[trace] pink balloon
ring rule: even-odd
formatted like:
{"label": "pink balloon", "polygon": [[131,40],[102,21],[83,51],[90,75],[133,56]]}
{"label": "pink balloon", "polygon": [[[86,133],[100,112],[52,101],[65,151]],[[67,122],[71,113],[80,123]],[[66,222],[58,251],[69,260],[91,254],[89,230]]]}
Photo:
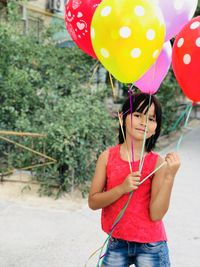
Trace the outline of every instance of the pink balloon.
{"label": "pink balloon", "polygon": [[178,34],[183,27],[193,16],[197,7],[198,1],[199,0],[153,0],[154,3],[157,3],[161,10],[163,14],[166,26],[166,34],[165,41],[169,40],[173,37]]}
{"label": "pink balloon", "polygon": [[171,63],[172,52],[172,48],[169,40],[168,42],[164,43],[163,47],[160,54],[158,58],[154,64],[140,79],[136,81],[134,85],[139,88],[142,92],[150,94],[155,94],[160,86],[160,85],[167,74],[168,71]]}

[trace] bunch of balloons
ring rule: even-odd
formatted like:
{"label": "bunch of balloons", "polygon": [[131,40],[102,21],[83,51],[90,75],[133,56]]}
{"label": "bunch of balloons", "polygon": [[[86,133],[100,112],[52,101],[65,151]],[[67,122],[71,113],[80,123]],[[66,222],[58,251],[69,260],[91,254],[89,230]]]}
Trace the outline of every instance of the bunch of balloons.
{"label": "bunch of balloons", "polygon": [[[200,90],[196,89],[200,85],[197,75],[197,68],[194,67],[197,61],[199,62],[199,25],[198,27],[199,20],[198,16],[194,21],[189,21],[193,16],[199,0],[101,0],[68,0],[65,9],[65,21],[67,29],[71,37],[78,47],[86,53],[94,58],[99,60],[106,69],[119,81],[125,83],[134,83],[141,91],[152,94],[156,92],[160,86],[168,71],[172,60],[173,60],[173,66],[176,77],[186,95],[196,101],[200,101]],[[178,34],[172,52],[172,48],[169,40]],[[188,77],[193,77],[192,84],[187,81]],[[198,96],[194,91],[198,90]],[[186,27],[181,31],[184,26]]]}

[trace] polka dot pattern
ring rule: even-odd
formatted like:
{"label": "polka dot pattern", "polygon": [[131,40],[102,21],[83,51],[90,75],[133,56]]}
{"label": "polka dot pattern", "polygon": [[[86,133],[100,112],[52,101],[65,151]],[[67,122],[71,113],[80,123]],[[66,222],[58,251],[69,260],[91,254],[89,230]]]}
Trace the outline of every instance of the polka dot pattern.
{"label": "polka dot pattern", "polygon": [[102,9],[101,14],[101,16],[106,17],[107,15],[108,17],[111,12],[112,8],[110,6],[106,6],[106,7]]}
{"label": "polka dot pattern", "polygon": [[134,48],[131,52],[131,56],[134,58],[136,58],[140,57],[141,53],[141,50],[138,48]]}
{"label": "polka dot pattern", "polygon": [[145,10],[143,6],[136,6],[134,9],[135,14],[138,16],[144,16],[145,14]]}
{"label": "polka dot pattern", "polygon": [[91,38],[94,39],[95,37],[95,32],[94,28],[91,28]]}
{"label": "polka dot pattern", "polygon": [[[187,53],[183,55],[183,62],[185,65],[189,65],[191,62],[192,58],[190,54],[188,53]],[[190,28],[191,31],[197,30],[200,26],[200,22],[199,21],[195,21],[191,23],[189,28]],[[183,37],[182,37],[178,39],[177,43],[177,47],[179,48],[184,47],[184,43],[185,41]],[[194,41],[196,42],[194,42],[197,47],[200,47],[200,37],[199,37]]]}
{"label": "polka dot pattern", "polygon": [[200,16],[196,16],[198,17],[194,18],[186,24],[177,36],[174,43],[172,57],[172,64],[175,76],[182,90],[186,97],[195,102],[200,102],[200,77],[199,73],[200,63]]}
{"label": "polka dot pattern", "polygon": [[105,58],[107,58],[111,55],[110,54],[107,49],[103,48],[102,47],[100,51],[101,55]]}
{"label": "polka dot pattern", "polygon": [[146,38],[149,40],[153,40],[154,39],[156,34],[155,35],[155,31],[153,29],[149,29],[146,34]]}
{"label": "polka dot pattern", "polygon": [[131,29],[129,27],[125,26],[123,27],[121,27],[119,31],[120,36],[123,38],[127,38],[131,36]]}
{"label": "polka dot pattern", "polygon": [[196,21],[194,22],[190,25],[190,29],[195,30],[193,29],[197,29],[200,25],[200,22]]}
{"label": "polka dot pattern", "polygon": [[[161,21],[161,17],[158,16],[157,8],[148,1],[150,0],[120,0],[120,4],[117,0],[104,0],[97,8],[92,19],[91,30],[91,38],[94,50],[99,60],[115,78],[122,82],[133,82],[141,76],[154,62],[162,47],[164,41],[165,27],[164,21]],[[135,63],[137,64],[137,71],[133,68],[128,68],[126,67]]]}
{"label": "polka dot pattern", "polygon": [[180,47],[184,44],[184,38],[180,38],[177,43],[177,47],[181,48]]}
{"label": "polka dot pattern", "polygon": [[200,47],[200,37],[197,38],[195,43],[197,47]]}
{"label": "polka dot pattern", "polygon": [[183,57],[183,60],[184,64],[187,64],[185,65],[190,64],[191,60],[191,56],[189,54],[185,54]]}

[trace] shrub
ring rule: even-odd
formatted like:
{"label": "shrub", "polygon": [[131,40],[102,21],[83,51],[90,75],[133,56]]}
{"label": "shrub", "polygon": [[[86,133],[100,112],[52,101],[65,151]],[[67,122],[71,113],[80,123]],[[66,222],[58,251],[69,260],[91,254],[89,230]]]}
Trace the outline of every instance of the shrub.
{"label": "shrub", "polygon": [[[116,129],[117,125],[117,121],[112,119],[106,110],[105,105],[100,93],[92,94],[87,87],[81,87],[79,95],[72,95],[58,99],[52,92],[44,101],[44,108],[37,111],[31,121],[27,120],[27,116],[21,116],[17,121],[19,131],[43,132],[48,134],[45,144],[47,154],[57,160],[57,164],[47,167],[45,171],[38,169],[37,176],[42,184],[47,186],[45,190],[52,185],[59,185],[63,191],[67,191],[71,188],[90,180],[94,171],[97,155],[107,147],[115,143],[117,133]],[[34,145],[34,149],[42,151],[42,141]],[[116,135],[112,134],[116,131]]]}

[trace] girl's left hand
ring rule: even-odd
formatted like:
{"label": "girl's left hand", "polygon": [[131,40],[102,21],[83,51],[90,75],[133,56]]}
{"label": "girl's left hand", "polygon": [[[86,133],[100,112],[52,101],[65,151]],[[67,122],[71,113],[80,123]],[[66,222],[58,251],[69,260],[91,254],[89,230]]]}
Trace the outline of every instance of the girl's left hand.
{"label": "girl's left hand", "polygon": [[167,163],[167,176],[174,177],[175,177],[176,174],[180,166],[180,159],[178,154],[174,152],[171,152],[166,155],[165,160]]}

